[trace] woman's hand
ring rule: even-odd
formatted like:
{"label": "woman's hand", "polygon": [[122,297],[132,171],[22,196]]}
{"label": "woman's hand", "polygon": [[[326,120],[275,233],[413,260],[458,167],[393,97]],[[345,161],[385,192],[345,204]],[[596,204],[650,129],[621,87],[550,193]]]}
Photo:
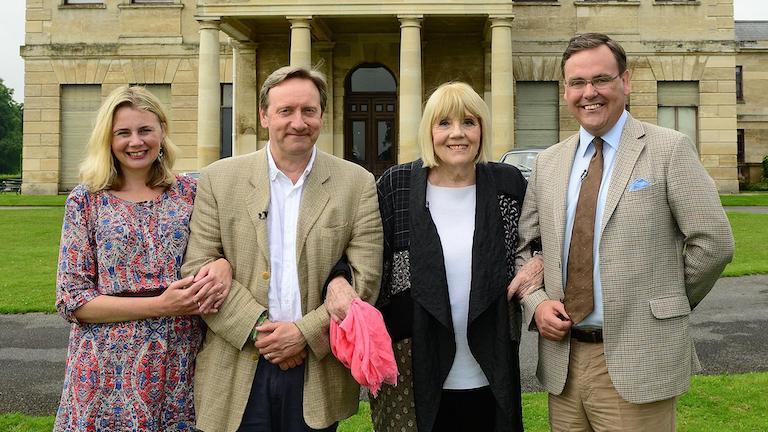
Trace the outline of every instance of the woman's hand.
{"label": "woman's hand", "polygon": [[519,270],[508,286],[507,291],[507,296],[509,302],[514,298],[521,299],[543,286],[543,259],[540,255],[536,255],[526,262]]}
{"label": "woman's hand", "polygon": [[226,298],[231,288],[232,278],[232,273],[231,266],[226,259],[221,258],[202,267],[194,278],[193,287],[198,289],[194,299],[197,303],[200,314],[216,313]]}
{"label": "woman's hand", "polygon": [[198,305],[195,299],[195,296],[201,288],[192,286],[193,280],[191,276],[186,278],[180,279],[171,283],[158,298],[160,306],[160,316],[169,316],[192,315],[199,314]]}
{"label": "woman's hand", "polygon": [[345,317],[353,300],[360,297],[349,283],[343,276],[337,276],[329,283],[325,301],[325,306],[332,319],[337,322],[341,322]]}

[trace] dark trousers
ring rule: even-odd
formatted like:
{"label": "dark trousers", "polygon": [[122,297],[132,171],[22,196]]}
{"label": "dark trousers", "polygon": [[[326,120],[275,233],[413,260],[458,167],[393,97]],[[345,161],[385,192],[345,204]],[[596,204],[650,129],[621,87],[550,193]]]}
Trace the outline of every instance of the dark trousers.
{"label": "dark trousers", "polygon": [[302,432],[319,431],[336,432],[337,422],[327,428],[318,430],[310,428],[304,421],[303,412],[303,400],[304,364],[283,372],[279,367],[260,357],[250,394],[238,432]]}
{"label": "dark trousers", "polygon": [[489,387],[465,390],[443,390],[440,405],[432,432],[473,431],[493,431],[495,427],[496,405],[495,399]]}

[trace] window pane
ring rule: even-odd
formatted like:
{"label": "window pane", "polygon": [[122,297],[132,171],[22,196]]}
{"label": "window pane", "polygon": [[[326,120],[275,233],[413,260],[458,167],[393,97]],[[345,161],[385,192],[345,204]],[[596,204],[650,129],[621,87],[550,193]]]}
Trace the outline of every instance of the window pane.
{"label": "window pane", "polygon": [[393,160],[393,151],[392,147],[393,137],[393,120],[388,120],[384,121],[378,121],[377,148],[378,161],[389,161]]}
{"label": "window pane", "polygon": [[666,106],[699,106],[699,85],[698,81],[658,81],[657,86],[658,104]]}
{"label": "window pane", "polygon": [[368,105],[366,104],[360,104],[360,111],[363,112],[367,112],[368,110]]}
{"label": "window pane", "polygon": [[101,85],[61,85],[61,111],[60,115],[61,123],[60,189],[69,190],[79,183],[79,165],[84,157],[86,144],[94,125],[96,112],[101,104]]}
{"label": "window pane", "polygon": [[352,121],[352,138],[353,144],[352,153],[352,157],[359,161],[364,161],[365,157],[365,149],[366,127],[366,121]]}
{"label": "window pane", "polygon": [[64,4],[99,4],[103,3],[103,0],[66,0]]}
{"label": "window pane", "polygon": [[396,92],[396,85],[393,75],[383,67],[365,67],[357,69],[352,75],[350,84],[352,92]]}
{"label": "window pane", "polygon": [[697,139],[696,118],[696,107],[678,107],[678,130],[688,136],[691,140],[696,148],[698,149]]}
{"label": "window pane", "polygon": [[[515,148],[536,148],[549,147],[559,141],[559,104],[558,83],[553,81],[531,82],[518,81],[516,85],[515,110]],[[499,143],[504,146],[508,143]]]}
{"label": "window pane", "polygon": [[675,118],[675,111],[673,107],[658,107],[657,120],[658,125],[661,126],[673,129],[676,129]]}

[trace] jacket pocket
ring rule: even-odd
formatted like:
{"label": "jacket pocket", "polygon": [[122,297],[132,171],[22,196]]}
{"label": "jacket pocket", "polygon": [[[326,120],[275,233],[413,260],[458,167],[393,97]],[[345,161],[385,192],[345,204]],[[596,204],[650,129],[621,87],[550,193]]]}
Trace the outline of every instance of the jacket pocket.
{"label": "jacket pocket", "polygon": [[649,302],[652,313],[656,319],[667,319],[681,316],[690,315],[691,309],[687,297],[683,296],[669,296],[650,300]]}

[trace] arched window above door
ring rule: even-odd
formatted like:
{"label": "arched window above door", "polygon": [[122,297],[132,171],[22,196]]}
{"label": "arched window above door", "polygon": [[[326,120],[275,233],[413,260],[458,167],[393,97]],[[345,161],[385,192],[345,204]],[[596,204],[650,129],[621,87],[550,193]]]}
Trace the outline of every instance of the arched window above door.
{"label": "arched window above door", "polygon": [[382,66],[370,65],[363,65],[353,72],[350,78],[350,90],[353,92],[396,92],[396,84],[395,79],[387,69]]}

